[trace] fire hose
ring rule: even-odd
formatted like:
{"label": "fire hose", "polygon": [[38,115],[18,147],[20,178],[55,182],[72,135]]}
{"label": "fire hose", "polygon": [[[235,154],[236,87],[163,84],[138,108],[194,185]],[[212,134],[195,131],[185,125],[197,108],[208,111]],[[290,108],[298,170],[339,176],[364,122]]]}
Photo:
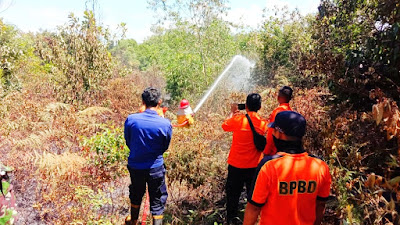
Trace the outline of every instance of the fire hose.
{"label": "fire hose", "polygon": [[141,225],[146,225],[147,215],[148,217],[149,205],[149,197],[148,190],[146,190],[146,198],[144,207],[142,216],[142,220]]}
{"label": "fire hose", "polygon": [[181,127],[185,126],[188,122],[189,121],[186,121],[181,124],[174,124],[171,126],[176,127]]}

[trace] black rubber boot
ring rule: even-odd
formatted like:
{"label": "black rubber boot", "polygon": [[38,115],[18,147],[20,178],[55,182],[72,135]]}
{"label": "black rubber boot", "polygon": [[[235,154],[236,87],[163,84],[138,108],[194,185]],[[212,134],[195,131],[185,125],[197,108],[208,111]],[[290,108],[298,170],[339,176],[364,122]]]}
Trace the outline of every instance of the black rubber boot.
{"label": "black rubber boot", "polygon": [[137,224],[138,216],[139,218],[140,204],[139,206],[135,205],[131,205],[131,215],[129,219],[129,217],[125,220],[125,224],[128,225],[135,225]]}
{"label": "black rubber boot", "polygon": [[139,206],[136,206],[132,205],[131,208],[131,219],[133,223],[133,225],[136,225],[139,215],[140,208],[140,204]]}
{"label": "black rubber boot", "polygon": [[126,217],[125,221],[125,225],[136,225],[137,224],[137,220],[133,221],[131,220],[131,216],[130,215]]}
{"label": "black rubber boot", "polygon": [[163,215],[153,215],[153,225],[162,225],[163,223]]}
{"label": "black rubber boot", "polygon": [[233,218],[228,220],[227,224],[230,225],[241,225],[243,224],[243,220],[242,222],[239,217],[235,217]]}

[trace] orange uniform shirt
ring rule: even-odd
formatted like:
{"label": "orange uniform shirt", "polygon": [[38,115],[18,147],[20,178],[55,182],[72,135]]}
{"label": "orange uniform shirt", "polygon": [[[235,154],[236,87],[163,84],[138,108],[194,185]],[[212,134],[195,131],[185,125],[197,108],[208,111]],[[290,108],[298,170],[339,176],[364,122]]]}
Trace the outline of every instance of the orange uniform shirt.
{"label": "orange uniform shirt", "polygon": [[[272,155],[276,154],[277,150],[274,143],[272,135],[273,129],[274,128],[268,128],[267,135],[267,143],[265,148],[263,152],[266,155]],[[286,111],[292,111],[291,106],[290,108],[289,103],[283,103],[273,110],[273,111],[270,115],[269,120],[268,118],[268,123],[270,123],[274,122],[276,116],[279,112]]]}
{"label": "orange uniform shirt", "polygon": [[260,225],[270,224],[279,225],[313,225],[316,218],[315,212],[317,199],[322,200],[326,200],[330,193],[331,177],[327,164],[320,159],[310,156],[306,153],[292,154],[280,152],[274,156],[267,156],[270,160],[266,161],[258,173],[254,188],[253,193],[249,202],[257,206],[262,207]]}
{"label": "orange uniform shirt", "polygon": [[[245,114],[238,114],[229,119],[225,120],[222,126],[223,130],[233,132],[233,136],[232,143],[228,158],[228,164],[237,168],[253,168],[257,167],[261,153],[256,148],[253,139],[253,135],[249,124]],[[267,128],[268,124],[266,120],[262,119],[256,112],[248,112],[248,113],[257,132],[261,134],[265,135]]]}
{"label": "orange uniform shirt", "polygon": [[181,124],[182,124],[187,121],[187,123],[182,127],[189,127],[189,126],[194,124],[194,120],[193,116],[189,114],[190,115],[178,115],[177,117],[177,121],[178,125]]}
{"label": "orange uniform shirt", "polygon": [[[162,108],[158,107],[156,110],[157,114],[162,117],[166,117],[165,116],[164,108]],[[144,112],[146,110],[146,106],[144,105],[142,105],[139,110],[140,113]]]}
{"label": "orange uniform shirt", "polygon": [[181,108],[178,109],[177,116],[177,121],[178,125],[176,126],[183,127],[189,127],[194,124],[194,119],[193,117],[194,113],[191,108],[192,107],[188,106],[187,107],[183,109]]}

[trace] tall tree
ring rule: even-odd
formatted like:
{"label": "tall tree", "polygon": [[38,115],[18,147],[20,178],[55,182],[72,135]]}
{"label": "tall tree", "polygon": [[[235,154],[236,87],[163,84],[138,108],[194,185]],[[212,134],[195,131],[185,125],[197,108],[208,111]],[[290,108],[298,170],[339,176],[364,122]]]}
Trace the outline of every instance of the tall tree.
{"label": "tall tree", "polygon": [[70,19],[70,24],[59,28],[59,34],[45,34],[39,37],[36,44],[37,54],[47,63],[53,66],[54,79],[58,90],[59,96],[63,101],[69,103],[80,104],[89,97],[101,90],[101,82],[108,78],[112,75],[113,64],[111,54],[108,52],[106,43],[109,39],[109,35],[102,27],[97,25],[94,15],[91,11],[84,11],[84,19],[81,23],[72,13],[69,17]]}
{"label": "tall tree", "polygon": [[19,89],[20,87],[17,77],[15,75],[15,70],[17,66],[19,59],[23,56],[24,52],[23,51],[22,44],[17,42],[20,41],[19,34],[18,30],[14,28],[14,27],[10,25],[4,24],[0,18],[0,83],[1,81],[0,90],[0,94],[5,95],[11,90],[15,89]]}
{"label": "tall tree", "polygon": [[271,16],[264,19],[261,29],[258,36],[258,52],[260,60],[258,64],[256,73],[254,73],[253,77],[260,85],[270,85],[285,84],[289,81],[297,84],[300,80],[298,74],[301,72],[299,68],[301,63],[301,58],[309,49],[311,36],[309,27],[311,16],[301,16],[297,10],[293,11],[290,11],[286,8],[274,10],[275,16]]}
{"label": "tall tree", "polygon": [[[200,65],[200,70],[186,71],[190,74],[196,73],[196,82],[201,84],[194,85],[188,84],[189,80],[187,74],[182,74],[176,71],[172,71],[167,77],[167,90],[174,92],[173,97],[179,98],[184,92],[191,93],[201,93],[206,87],[210,85],[216,75],[234,54],[236,50],[230,28],[231,24],[223,19],[227,12],[226,0],[187,0],[183,1],[179,0],[170,1],[152,0],[148,2],[150,6],[159,16],[159,21],[158,26],[164,28],[158,29],[158,34],[167,36],[172,34],[177,38],[176,41],[180,38],[186,37],[186,39],[180,39],[180,43],[175,43],[179,45],[169,45],[173,50],[174,48],[180,52],[179,61],[183,61],[192,60],[190,64],[196,67]],[[183,90],[189,86],[188,90]],[[179,32],[182,36],[178,37]],[[165,27],[169,24],[168,28]]]}

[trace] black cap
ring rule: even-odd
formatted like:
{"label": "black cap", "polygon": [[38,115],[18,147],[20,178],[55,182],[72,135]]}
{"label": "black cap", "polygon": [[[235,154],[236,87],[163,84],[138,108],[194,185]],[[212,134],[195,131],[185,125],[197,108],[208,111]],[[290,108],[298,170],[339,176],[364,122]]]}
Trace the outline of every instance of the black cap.
{"label": "black cap", "polygon": [[306,121],[304,117],[300,114],[296,112],[292,111],[283,111],[279,113],[275,116],[275,121],[269,124],[268,127],[274,128],[287,135],[301,138],[305,135],[306,125]]}
{"label": "black cap", "polygon": [[288,97],[289,101],[292,97],[293,92],[292,88],[291,88],[288,86],[283,86],[283,87],[279,89],[279,93],[284,95]]}

